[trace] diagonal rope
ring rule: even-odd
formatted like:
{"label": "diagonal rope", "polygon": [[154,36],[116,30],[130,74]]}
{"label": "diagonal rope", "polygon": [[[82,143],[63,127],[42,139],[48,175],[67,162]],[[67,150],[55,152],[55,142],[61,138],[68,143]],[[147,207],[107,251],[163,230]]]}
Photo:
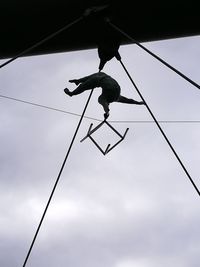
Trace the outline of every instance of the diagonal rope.
{"label": "diagonal rope", "polygon": [[34,236],[27,254],[25,260],[23,264],[23,267],[25,267],[30,255],[32,250],[38,234],[44,219],[51,201],[57,186],[61,176],[63,170],[69,155],[71,150],[77,134],[79,129],[85,113],[92,95],[93,91],[92,89],[91,91],[88,98],[88,99],[86,103],[80,119],[74,134],[72,140],[68,149],[65,157],[58,175],[51,193],[40,221]]}
{"label": "diagonal rope", "polygon": [[[4,95],[0,95],[1,98],[3,98],[11,100],[25,104],[31,105],[37,107],[62,113],[70,115],[75,116],[81,117],[81,114],[76,113],[67,111],[65,110],[52,107],[49,106],[36,103],[20,99]],[[106,120],[110,123],[156,123],[152,120],[153,121],[147,120]],[[159,123],[200,123],[200,120],[158,120]],[[83,117],[86,119],[88,119],[100,122],[104,121],[103,120],[92,117],[86,116]]]}
{"label": "diagonal rope", "polygon": [[35,48],[39,46],[44,43],[53,38],[57,35],[73,26],[75,24],[82,20],[85,17],[83,16],[80,17],[76,19],[72,22],[66,25],[55,32],[54,32],[43,39],[37,42],[33,45],[22,51],[12,58],[8,60],[2,64],[0,65],[0,69],[1,68],[7,65],[12,62],[18,58],[23,56],[34,49]]}
{"label": "diagonal rope", "polygon": [[200,197],[200,192],[198,188],[187,170],[177,153],[167,137],[165,133],[159,124],[153,113],[148,105],[145,100],[143,96],[133,80],[125,66],[121,60],[119,60],[122,66],[126,73],[136,90],[139,95],[145,104],[149,112],[153,119],[160,131],[164,138],[174,154],[185,173],[192,184],[194,188]]}
{"label": "diagonal rope", "polygon": [[182,73],[178,70],[169,64],[158,56],[142,45],[136,40],[130,36],[118,27],[109,21],[108,20],[109,25],[117,31],[119,32],[134,43],[145,51],[158,60],[173,71],[180,76],[193,85],[197,88],[200,89],[200,85],[195,82]]}
{"label": "diagonal rope", "polygon": [[[12,97],[3,95],[0,95],[1,98],[3,98],[11,100],[25,104],[31,105],[37,107],[46,109],[54,111],[63,113],[75,116],[81,117],[81,114],[76,114],[78,113],[71,112],[64,110],[52,107],[49,106],[36,103],[24,100]],[[100,122],[101,121],[103,120],[97,119],[92,117],[84,116],[84,118],[89,119]]]}
{"label": "diagonal rope", "polygon": [[[155,123],[155,121],[151,120],[108,120],[109,123]],[[182,123],[200,123],[200,120],[156,120],[160,123],[175,123],[173,124]]]}
{"label": "diagonal rope", "polygon": [[18,54],[12,58],[0,65],[0,69],[1,68],[5,66],[18,58],[25,55],[26,54],[42,44],[53,38],[62,32],[68,29],[74,25],[81,21],[85,18],[93,14],[101,12],[103,10],[107,9],[109,5],[107,4],[103,4],[105,5],[99,5],[86,8],[81,16],[73,21],[62,27],[56,31],[51,34],[47,36],[43,39],[37,42],[31,46],[26,49],[22,51]]}

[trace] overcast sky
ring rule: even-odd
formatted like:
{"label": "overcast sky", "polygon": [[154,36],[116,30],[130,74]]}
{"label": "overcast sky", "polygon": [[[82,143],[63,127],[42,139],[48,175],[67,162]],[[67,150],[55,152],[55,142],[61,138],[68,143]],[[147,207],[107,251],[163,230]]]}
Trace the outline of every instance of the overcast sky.
{"label": "overcast sky", "polygon": [[[80,141],[86,135],[90,122],[95,124],[99,122],[85,118],[76,139],[27,264],[30,267],[144,267],[199,267],[200,239],[200,199],[186,175],[150,116],[145,106],[141,106],[112,103],[110,119],[117,122],[111,124],[122,133],[129,127],[129,131],[124,141],[104,157],[90,140]],[[20,267],[23,263],[68,148],[80,117],[18,102],[1,97],[0,114],[0,245],[0,267]],[[134,45],[120,46],[121,58],[158,121],[168,121],[160,124],[196,184],[200,188],[199,166],[200,160],[200,123],[192,122],[174,123],[170,121],[200,121],[200,91],[156,60]],[[11,97],[44,105],[74,113],[81,114],[89,92],[69,99],[62,90],[67,86],[70,90],[75,89],[75,84],[67,83],[69,79],[78,78],[98,71],[99,60],[96,49],[23,58],[19,59],[0,70],[0,94]],[[199,67],[200,51],[200,36],[145,43],[145,46],[196,82],[200,83]],[[106,64],[104,71],[119,82],[123,95],[141,100],[118,61],[114,59]],[[96,89],[85,115],[98,119],[103,119],[103,110],[97,101],[101,89]],[[96,133],[95,137],[103,148],[117,141],[116,135],[104,126]]]}

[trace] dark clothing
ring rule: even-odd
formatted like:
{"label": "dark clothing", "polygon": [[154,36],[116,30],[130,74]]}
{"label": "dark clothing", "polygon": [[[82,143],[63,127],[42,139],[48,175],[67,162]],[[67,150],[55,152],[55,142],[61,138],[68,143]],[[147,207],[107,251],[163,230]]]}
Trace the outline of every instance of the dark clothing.
{"label": "dark clothing", "polygon": [[116,80],[115,80],[110,76],[102,72],[99,72],[76,80],[78,84],[79,83],[82,83],[73,91],[73,95],[75,95],[81,93],[86,90],[91,89],[93,89],[97,87],[101,87],[102,89],[102,94],[109,103],[116,101],[117,101],[120,95],[120,87]]}
{"label": "dark clothing", "polygon": [[145,104],[141,101],[136,101],[132,99],[127,98],[121,95],[120,96],[121,89],[119,85],[115,79],[108,75],[103,72],[98,72],[85,77],[79,79],[69,80],[69,82],[76,83],[77,87],[74,91],[70,92],[66,87],[64,91],[67,95],[71,96],[80,94],[85,91],[100,87],[102,88],[102,94],[99,96],[98,101],[103,107],[105,112],[104,116],[107,117],[109,116],[109,104],[113,102],[117,102],[131,104],[136,104],[138,105]]}

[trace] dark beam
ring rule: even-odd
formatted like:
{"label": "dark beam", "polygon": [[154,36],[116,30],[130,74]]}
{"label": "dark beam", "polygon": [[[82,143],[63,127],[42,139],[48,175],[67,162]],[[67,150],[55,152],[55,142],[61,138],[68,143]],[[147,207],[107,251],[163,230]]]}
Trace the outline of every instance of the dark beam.
{"label": "dark beam", "polygon": [[[31,51],[28,55],[36,55],[87,49],[96,47],[99,38],[106,38],[110,36],[110,32],[106,30],[102,19],[105,15],[110,17],[113,22],[139,42],[144,42],[198,35],[200,34],[199,11],[197,5],[191,4],[190,1],[145,1],[135,1],[131,0],[115,1],[87,1],[75,0],[71,1],[61,0],[15,0],[2,0],[0,4],[1,15],[0,20],[1,25],[0,30],[1,41],[0,42],[0,58],[7,58],[12,57],[67,24],[71,22],[83,14],[85,9],[93,5],[109,4],[109,8],[100,14],[87,19],[79,23],[46,43]],[[127,44],[131,42],[122,36],[118,36],[121,40],[122,44]]]}

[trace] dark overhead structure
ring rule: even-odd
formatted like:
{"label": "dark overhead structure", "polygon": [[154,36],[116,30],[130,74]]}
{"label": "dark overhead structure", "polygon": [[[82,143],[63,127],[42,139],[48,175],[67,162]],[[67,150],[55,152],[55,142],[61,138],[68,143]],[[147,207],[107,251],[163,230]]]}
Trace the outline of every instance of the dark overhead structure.
{"label": "dark overhead structure", "polygon": [[160,40],[190,36],[199,35],[200,31],[198,0],[196,5],[189,1],[142,1],[126,0],[120,1],[112,0],[108,1],[60,0],[1,0],[0,7],[1,13],[0,20],[1,24],[0,31],[1,40],[0,45],[0,59],[12,57],[36,43],[81,16],[87,8],[94,6],[106,6],[106,8],[82,20],[69,29],[59,34],[55,37],[34,49],[25,55],[36,55],[96,48],[98,42],[110,38],[116,39],[122,44],[130,44],[129,40],[110,29],[106,26],[104,18],[107,17],[114,23],[139,42],[143,42]]}

